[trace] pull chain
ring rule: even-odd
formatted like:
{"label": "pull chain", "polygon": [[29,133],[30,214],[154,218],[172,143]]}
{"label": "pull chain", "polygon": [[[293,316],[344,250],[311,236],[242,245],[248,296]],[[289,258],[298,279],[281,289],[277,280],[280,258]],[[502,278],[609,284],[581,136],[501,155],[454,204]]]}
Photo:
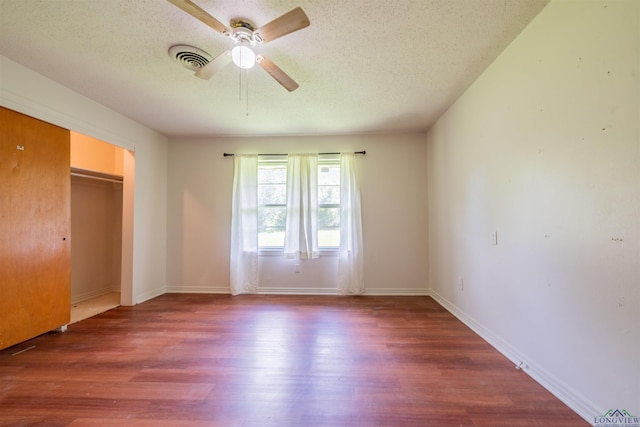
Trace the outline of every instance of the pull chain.
{"label": "pull chain", "polygon": [[239,88],[239,101],[241,101],[242,97],[241,98],[242,92],[242,68],[239,67],[239,85],[238,90]]}
{"label": "pull chain", "polygon": [[[245,113],[248,118],[249,115],[249,80],[248,75],[249,69],[245,69],[245,76],[246,94],[246,98]],[[239,70],[239,101],[243,100],[242,99],[242,68],[238,66]],[[239,59],[242,60],[242,57]]]}
{"label": "pull chain", "polygon": [[249,85],[248,70],[247,68],[245,76],[246,84],[246,117],[250,116],[249,115]]}

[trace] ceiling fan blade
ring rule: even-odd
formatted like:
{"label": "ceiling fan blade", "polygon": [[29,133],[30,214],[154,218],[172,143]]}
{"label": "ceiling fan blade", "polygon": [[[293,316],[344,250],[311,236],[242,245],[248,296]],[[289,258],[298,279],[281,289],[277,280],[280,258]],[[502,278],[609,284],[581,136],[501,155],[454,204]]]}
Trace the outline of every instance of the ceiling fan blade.
{"label": "ceiling fan blade", "polygon": [[298,7],[279,17],[257,29],[255,33],[262,41],[264,43],[268,42],[311,25],[307,16],[301,8]]}
{"label": "ceiling fan blade", "polygon": [[259,65],[286,89],[291,92],[297,89],[299,85],[281,69],[277,65],[267,58],[259,55],[255,58]]}
{"label": "ceiling fan blade", "polygon": [[195,76],[206,80],[210,78],[216,73],[232,61],[231,51],[225,51],[212,60],[203,67],[198,70],[195,74]]}
{"label": "ceiling fan blade", "polygon": [[190,0],[166,0],[168,1],[200,21],[214,29],[215,31],[227,36],[231,35],[231,30],[226,26]]}

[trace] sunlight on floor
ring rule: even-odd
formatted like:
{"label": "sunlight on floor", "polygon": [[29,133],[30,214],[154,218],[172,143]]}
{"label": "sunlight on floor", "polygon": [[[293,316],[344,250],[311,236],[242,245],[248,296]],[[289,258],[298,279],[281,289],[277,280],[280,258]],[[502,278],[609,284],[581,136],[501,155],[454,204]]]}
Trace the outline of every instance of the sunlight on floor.
{"label": "sunlight on floor", "polygon": [[114,308],[120,306],[120,292],[113,292],[106,294],[100,296],[76,303],[71,305],[71,318],[70,323],[74,323],[104,312]]}

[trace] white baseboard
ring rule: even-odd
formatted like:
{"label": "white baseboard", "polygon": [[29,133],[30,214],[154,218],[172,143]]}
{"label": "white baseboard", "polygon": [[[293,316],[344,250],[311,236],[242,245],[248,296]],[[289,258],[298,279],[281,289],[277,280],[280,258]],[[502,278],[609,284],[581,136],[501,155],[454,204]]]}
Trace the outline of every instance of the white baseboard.
{"label": "white baseboard", "polygon": [[[337,288],[311,288],[289,287],[258,287],[258,294],[289,295],[337,295]],[[374,289],[365,289],[364,295],[375,296],[430,296],[429,289],[403,288],[376,288]],[[168,286],[165,293],[201,293],[224,294],[229,294],[231,290],[227,287],[184,286]]]}
{"label": "white baseboard", "polygon": [[222,287],[188,286],[167,286],[165,293],[191,293],[214,294],[230,294],[230,290],[229,287]]}
{"label": "white baseboard", "polygon": [[258,294],[271,295],[336,295],[337,293],[336,288],[308,288],[286,287],[258,287]]}
{"label": "white baseboard", "polygon": [[[258,289],[258,294],[276,294],[299,295],[338,295],[337,288],[301,288],[279,287],[263,287]],[[407,289],[389,288],[378,288],[374,289],[365,289],[363,296],[428,296],[429,294],[428,290],[424,290],[412,288]]]}
{"label": "white baseboard", "polygon": [[365,289],[364,295],[377,296],[430,296],[430,289],[402,288],[373,288],[371,289]]}
{"label": "white baseboard", "polygon": [[166,288],[162,287],[164,288],[157,288],[139,295],[135,295],[134,305],[144,302],[166,293]]}
{"label": "white baseboard", "polygon": [[80,302],[114,292],[120,292],[119,288],[115,289],[112,287],[108,287],[106,288],[97,289],[77,294],[73,294],[71,300],[71,304],[76,304]]}
{"label": "white baseboard", "polygon": [[430,296],[457,318],[506,357],[514,363],[514,368],[519,368],[569,407],[589,423],[593,423],[594,416],[601,413],[595,405],[574,389],[563,382],[540,366],[537,366],[528,360],[528,358],[474,319],[434,290],[430,289]]}

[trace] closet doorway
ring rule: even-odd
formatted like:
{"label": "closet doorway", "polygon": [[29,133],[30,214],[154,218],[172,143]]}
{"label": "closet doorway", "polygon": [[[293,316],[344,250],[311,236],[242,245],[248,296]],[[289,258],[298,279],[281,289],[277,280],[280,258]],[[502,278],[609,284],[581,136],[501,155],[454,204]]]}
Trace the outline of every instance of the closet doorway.
{"label": "closet doorway", "polygon": [[123,176],[124,150],[114,145],[72,132],[71,137],[71,324],[119,306],[121,301],[123,206]]}

